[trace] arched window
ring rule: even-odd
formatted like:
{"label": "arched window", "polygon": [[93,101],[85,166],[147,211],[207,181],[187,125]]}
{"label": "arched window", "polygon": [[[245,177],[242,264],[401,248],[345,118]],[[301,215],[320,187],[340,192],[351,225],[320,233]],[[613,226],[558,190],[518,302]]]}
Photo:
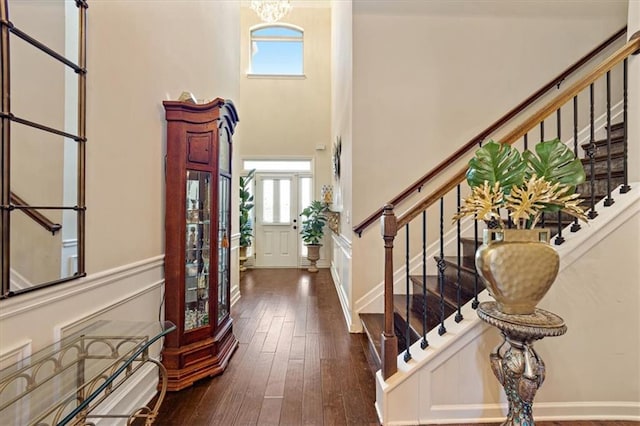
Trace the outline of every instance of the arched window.
{"label": "arched window", "polygon": [[265,75],[299,76],[303,75],[303,29],[295,26],[283,24],[275,25],[262,25],[254,27],[251,31],[251,65],[250,74]]}

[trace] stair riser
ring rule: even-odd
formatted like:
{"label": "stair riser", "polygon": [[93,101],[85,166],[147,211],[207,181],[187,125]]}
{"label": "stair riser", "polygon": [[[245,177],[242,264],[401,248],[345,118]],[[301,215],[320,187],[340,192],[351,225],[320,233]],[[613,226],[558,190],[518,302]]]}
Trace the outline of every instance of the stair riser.
{"label": "stair riser", "polygon": [[620,138],[624,136],[624,124],[622,123],[617,123],[613,125],[612,124],[610,134],[612,139],[615,138]]}
{"label": "stair riser", "polygon": [[[596,175],[604,173],[607,173],[608,163],[606,158],[600,158],[594,162],[594,171]],[[612,172],[624,170],[624,158],[620,156],[611,158],[611,170]],[[591,174],[591,165],[589,159],[583,159],[582,162],[585,169],[585,174],[590,177]]]}
{"label": "stair riser", "polygon": [[[589,181],[577,186],[576,191],[584,201],[583,205],[588,205],[590,202],[590,198],[592,193],[591,188],[591,184]],[[607,179],[599,179],[594,181],[594,193],[596,196],[596,201],[600,201],[599,200],[598,196],[603,197],[607,192]],[[624,177],[612,177],[611,182],[611,190],[624,183]]]}
{"label": "stair riser", "polygon": [[[611,146],[611,154],[619,154],[624,152],[624,142],[621,140],[615,140],[617,141],[612,141]],[[595,156],[606,156],[608,151],[607,145],[605,142],[600,144],[596,144]],[[588,158],[588,145],[586,146],[583,145],[584,154],[583,158]]]}
{"label": "stair riser", "polygon": [[[460,284],[463,291],[467,294],[473,295],[474,293],[475,273],[465,269],[460,269]],[[445,285],[457,290],[458,274],[458,265],[447,262],[444,272],[445,281],[444,285]],[[478,280],[478,287],[479,291],[484,288],[479,277]],[[473,267],[475,271],[475,263]]]}

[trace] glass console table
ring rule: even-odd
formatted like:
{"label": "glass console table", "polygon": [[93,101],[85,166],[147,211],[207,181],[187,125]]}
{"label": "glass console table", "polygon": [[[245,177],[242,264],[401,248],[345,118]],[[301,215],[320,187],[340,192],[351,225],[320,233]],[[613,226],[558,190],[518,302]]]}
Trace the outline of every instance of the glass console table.
{"label": "glass console table", "polygon": [[[146,425],[152,424],[166,392],[167,384],[167,373],[160,361],[150,358],[149,351],[152,344],[177,327],[171,322],[147,322],[99,321],[0,371],[0,426],[25,425],[49,426],[58,425],[92,425],[94,418],[126,419],[129,425],[136,419],[144,419]],[[136,372],[149,363],[154,364],[159,368],[159,393],[152,408],[142,407],[129,414],[113,414],[91,413],[95,408]]]}

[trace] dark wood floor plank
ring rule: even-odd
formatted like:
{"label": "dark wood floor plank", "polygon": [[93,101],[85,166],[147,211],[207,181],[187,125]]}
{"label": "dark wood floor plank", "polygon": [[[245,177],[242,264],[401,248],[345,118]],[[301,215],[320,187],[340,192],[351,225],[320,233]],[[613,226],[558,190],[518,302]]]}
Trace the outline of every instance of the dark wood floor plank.
{"label": "dark wood floor plank", "polygon": [[275,352],[281,332],[282,327],[284,320],[284,316],[274,316],[267,334],[262,351],[265,352]]}
{"label": "dark wood floor plank", "polygon": [[235,379],[222,396],[222,400],[213,412],[210,420],[210,424],[230,425],[234,423],[238,416],[242,405],[252,376],[256,366],[255,360],[259,355],[267,333],[255,333],[241,361],[240,370]]}
{"label": "dark wood floor plank", "polygon": [[334,342],[333,334],[319,334],[319,355],[321,360],[332,359],[336,359],[336,354]]}
{"label": "dark wood floor plank", "polygon": [[275,353],[275,357],[265,392],[265,397],[283,397],[288,364],[289,360],[294,323],[292,322],[285,322],[281,329],[281,333]]}
{"label": "dark wood floor plank", "polygon": [[252,425],[257,424],[264,398],[268,379],[273,361],[274,356],[274,352],[261,352],[258,357],[254,360],[255,368],[246,391],[242,404],[239,410],[239,414],[234,423],[237,425]]}
{"label": "dark wood floor plank", "polygon": [[286,377],[283,402],[281,410],[280,425],[297,426],[302,424],[302,410],[303,396],[304,374],[304,360],[300,359],[289,360]]}
{"label": "dark wood floor plank", "polygon": [[201,399],[189,424],[198,425],[208,425],[214,412],[225,399],[226,394],[230,393],[232,386],[238,374],[242,374],[241,365],[249,345],[241,343],[232,358],[224,374],[211,379],[205,379],[200,383],[208,387],[206,392]]}
{"label": "dark wood floor plank", "polygon": [[306,335],[307,319],[307,303],[300,303],[295,311],[295,323],[294,336],[300,337]]}
{"label": "dark wood floor plank", "polygon": [[292,341],[290,355],[289,359],[293,360],[294,359],[304,359],[305,348],[306,344],[306,336],[292,336]]}
{"label": "dark wood floor plank", "polygon": [[342,388],[340,382],[342,379],[340,376],[340,370],[334,360],[322,359],[321,362],[322,401],[323,409],[323,419],[325,424],[336,425],[347,425],[343,401]]}
{"label": "dark wood floor plank", "polygon": [[319,350],[318,344],[319,340],[317,334],[311,333],[306,335],[303,381],[302,423],[306,425],[314,425],[323,424],[322,389]]}
{"label": "dark wood floor plank", "polygon": [[283,398],[264,398],[257,423],[257,425],[262,426],[276,426],[280,424],[280,415],[282,406]]}

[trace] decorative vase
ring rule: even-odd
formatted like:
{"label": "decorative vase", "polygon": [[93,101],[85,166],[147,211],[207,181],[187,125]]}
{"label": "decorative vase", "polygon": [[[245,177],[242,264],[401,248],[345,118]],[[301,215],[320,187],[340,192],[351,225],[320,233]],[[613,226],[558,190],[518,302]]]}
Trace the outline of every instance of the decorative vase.
{"label": "decorative vase", "polygon": [[308,268],[308,272],[318,272],[318,268],[316,267],[316,263],[320,258],[320,250],[321,244],[313,244],[311,245],[307,245],[307,259],[309,260],[310,264]]}
{"label": "decorative vase", "polygon": [[243,272],[247,270],[246,266],[244,265],[247,259],[247,247],[245,246],[240,246],[239,249],[239,272]]}
{"label": "decorative vase", "polygon": [[483,243],[476,252],[475,259],[476,268],[479,274],[483,279],[488,290],[497,303],[498,310],[506,314],[514,314],[525,315],[534,313],[537,303],[542,299],[549,289],[557,276],[559,268],[559,257],[555,249],[549,245],[549,230],[505,229],[500,230],[486,229],[483,236]]}

